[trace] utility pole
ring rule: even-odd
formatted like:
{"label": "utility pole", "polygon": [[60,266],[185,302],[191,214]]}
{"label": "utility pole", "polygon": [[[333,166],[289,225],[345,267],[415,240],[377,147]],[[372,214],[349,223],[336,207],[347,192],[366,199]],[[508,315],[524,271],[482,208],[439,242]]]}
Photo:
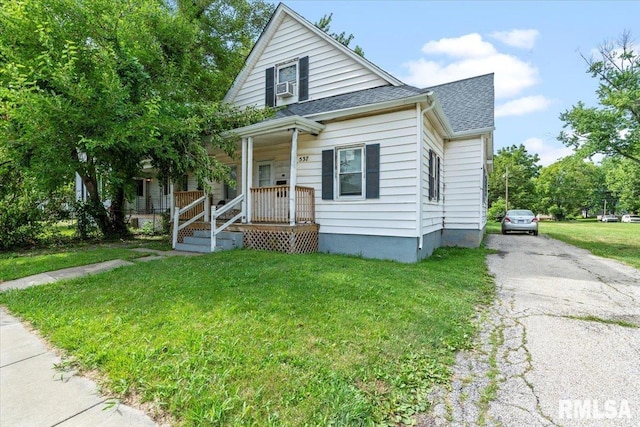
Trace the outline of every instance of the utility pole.
{"label": "utility pole", "polygon": [[505,212],[508,211],[508,206],[509,186],[509,181],[508,166],[506,167],[505,178],[506,182],[505,191]]}

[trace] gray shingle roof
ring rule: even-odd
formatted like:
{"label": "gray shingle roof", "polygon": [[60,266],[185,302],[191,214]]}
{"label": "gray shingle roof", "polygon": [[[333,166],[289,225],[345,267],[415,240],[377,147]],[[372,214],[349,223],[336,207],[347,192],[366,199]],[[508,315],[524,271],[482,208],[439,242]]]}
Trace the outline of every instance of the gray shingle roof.
{"label": "gray shingle roof", "polygon": [[445,113],[449,120],[454,132],[460,132],[494,127],[494,74],[489,74],[444,84],[425,89],[433,91],[440,102]]}
{"label": "gray shingle roof", "polygon": [[298,104],[292,104],[277,112],[274,118],[278,118],[295,115],[306,116],[389,101],[398,100],[433,91],[440,102],[454,132],[460,132],[494,127],[494,99],[493,74],[480,76],[423,89],[419,89],[408,85],[396,86],[383,86],[306,102]]}

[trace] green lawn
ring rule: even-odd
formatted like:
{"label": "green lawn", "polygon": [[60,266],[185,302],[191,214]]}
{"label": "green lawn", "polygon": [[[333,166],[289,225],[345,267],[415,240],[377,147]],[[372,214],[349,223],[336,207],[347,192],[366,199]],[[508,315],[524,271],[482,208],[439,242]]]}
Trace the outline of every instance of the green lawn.
{"label": "green lawn", "polygon": [[[551,237],[588,250],[596,255],[618,260],[636,268],[640,269],[640,224],[630,223],[604,223],[594,220],[562,221],[544,221],[539,224],[539,232]],[[500,223],[491,221],[487,225],[487,233],[500,233]]]}
{"label": "green lawn", "polygon": [[407,264],[324,254],[292,255],[243,250],[186,258],[166,258],[89,277],[0,294],[0,302],[20,317],[27,320],[56,346],[67,351],[81,369],[97,370],[106,377],[104,385],[118,397],[134,395],[173,417],[178,425],[394,425],[429,407],[424,395],[434,384],[447,382],[456,351],[471,346],[477,307],[490,301],[493,289],[485,264],[486,250],[482,249],[441,249],[425,262]]}
{"label": "green lawn", "polygon": [[542,222],[539,227],[541,232],[551,237],[590,251],[595,255],[615,259],[640,269],[640,224],[630,223],[604,223],[593,220],[582,220],[578,221],[558,222]]}
{"label": "green lawn", "polygon": [[0,282],[24,277],[49,271],[101,262],[116,259],[128,260],[137,258],[147,255],[144,253],[131,251],[130,249],[140,247],[164,250],[170,250],[171,246],[165,240],[153,239],[143,239],[139,238],[125,241],[95,244],[70,244],[33,250],[28,250],[9,252],[0,252]]}

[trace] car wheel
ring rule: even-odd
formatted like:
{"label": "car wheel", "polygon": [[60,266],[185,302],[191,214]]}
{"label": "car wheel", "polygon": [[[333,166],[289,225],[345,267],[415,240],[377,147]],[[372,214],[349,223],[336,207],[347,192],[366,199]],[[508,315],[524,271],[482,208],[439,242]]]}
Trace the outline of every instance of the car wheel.
{"label": "car wheel", "polygon": [[534,236],[538,236],[538,231],[534,231],[533,234]]}
{"label": "car wheel", "polygon": [[505,235],[507,234],[506,230],[502,230],[502,234]]}

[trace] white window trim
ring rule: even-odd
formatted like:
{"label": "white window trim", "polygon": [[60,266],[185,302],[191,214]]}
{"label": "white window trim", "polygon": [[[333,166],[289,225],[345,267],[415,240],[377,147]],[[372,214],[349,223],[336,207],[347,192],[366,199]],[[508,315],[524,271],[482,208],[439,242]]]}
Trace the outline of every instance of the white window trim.
{"label": "white window trim", "polygon": [[[335,166],[334,171],[334,185],[335,193],[334,200],[365,200],[366,196],[366,144],[355,144],[357,145],[340,146],[335,148],[335,157],[334,162]],[[341,195],[340,182],[340,151],[349,149],[360,149],[362,153],[361,156],[361,195]]]}
{"label": "white window trim", "polygon": [[274,66],[275,70],[275,74],[274,77],[275,81],[275,85],[274,90],[278,91],[277,90],[277,85],[281,83],[279,77],[281,69],[294,65],[296,71],[295,80],[291,82],[293,86],[293,91],[294,95],[292,97],[284,98],[280,97],[276,95],[276,105],[286,105],[297,102],[298,98],[299,76],[300,71],[299,62],[299,58],[295,58],[284,62],[279,63]]}

